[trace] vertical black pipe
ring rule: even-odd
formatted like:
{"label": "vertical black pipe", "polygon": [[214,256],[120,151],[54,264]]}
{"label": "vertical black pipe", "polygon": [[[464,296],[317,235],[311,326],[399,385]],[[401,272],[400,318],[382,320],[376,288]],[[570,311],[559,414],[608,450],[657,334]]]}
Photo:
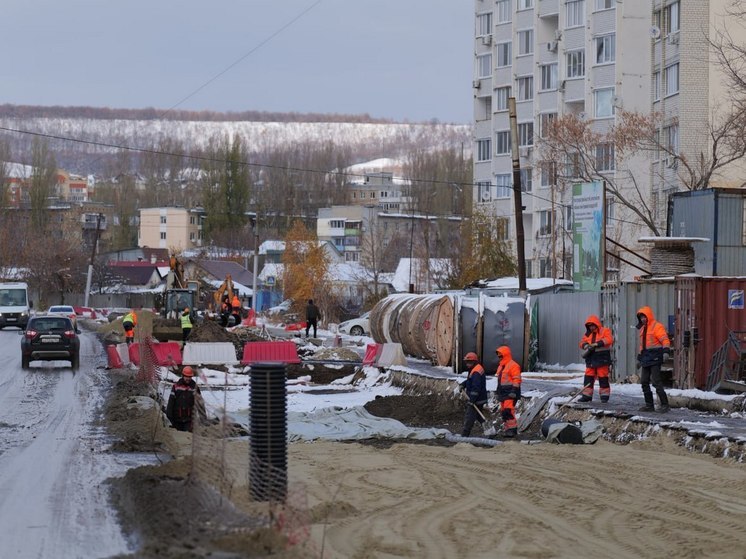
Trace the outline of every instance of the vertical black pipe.
{"label": "vertical black pipe", "polygon": [[282,363],[258,363],[251,366],[250,377],[250,463],[249,482],[251,499],[261,501],[284,501],[287,494],[287,409],[286,386],[286,365]]}

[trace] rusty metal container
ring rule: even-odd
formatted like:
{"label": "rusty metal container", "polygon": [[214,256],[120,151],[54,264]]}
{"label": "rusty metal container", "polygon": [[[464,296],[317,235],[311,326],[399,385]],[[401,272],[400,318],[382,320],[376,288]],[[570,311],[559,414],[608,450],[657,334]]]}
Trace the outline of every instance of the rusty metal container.
{"label": "rusty metal container", "polygon": [[674,376],[677,387],[705,389],[713,356],[728,339],[729,331],[746,331],[746,309],[744,309],[744,295],[746,291],[746,277],[711,277],[687,275],[677,277],[675,292],[676,309],[674,345]]}

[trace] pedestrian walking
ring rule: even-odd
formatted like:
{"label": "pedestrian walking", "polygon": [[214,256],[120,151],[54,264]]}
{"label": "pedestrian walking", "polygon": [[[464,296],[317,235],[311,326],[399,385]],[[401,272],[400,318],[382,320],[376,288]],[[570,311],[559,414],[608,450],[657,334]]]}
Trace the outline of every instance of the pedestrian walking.
{"label": "pedestrian walking", "polygon": [[469,352],[464,357],[464,362],[468,371],[466,380],[460,384],[460,388],[465,393],[468,398],[461,437],[469,437],[475,421],[478,421],[483,426],[484,418],[483,409],[488,400],[486,385],[486,377],[484,367],[479,363],[478,356],[473,352]]}
{"label": "pedestrian walking", "polygon": [[201,393],[199,388],[194,380],[194,372],[191,366],[185,366],[182,371],[182,377],[172,386],[172,390],[168,400],[166,411],[167,417],[175,428],[180,431],[192,431],[193,425],[193,419],[196,400]]}
{"label": "pedestrian walking", "polygon": [[317,327],[318,321],[320,317],[320,312],[319,308],[315,305],[313,300],[309,298],[306,308],[305,312],[306,316],[306,338],[308,338],[311,327],[313,327],[313,337],[316,338],[317,336]]}
{"label": "pedestrian walking", "polygon": [[182,331],[182,338],[184,344],[187,340],[192,331],[193,325],[191,318],[190,309],[189,307],[185,307],[180,319]]}
{"label": "pedestrian walking", "polygon": [[652,384],[658,396],[659,402],[658,412],[665,413],[670,410],[668,399],[662,383],[661,368],[665,353],[670,351],[670,341],[665,328],[661,323],[655,320],[652,308],[645,306],[636,311],[638,321],[636,327],[640,332],[639,337],[640,341],[637,359],[638,365],[641,369],[641,385],[645,401],[645,405],[641,407],[639,411],[655,411],[653,395],[650,386]]}
{"label": "pedestrian walking", "polygon": [[584,379],[584,385],[579,402],[590,402],[593,398],[595,380],[598,379],[600,399],[602,403],[608,402],[610,397],[609,371],[611,362],[611,350],[613,342],[613,336],[611,330],[603,326],[599,318],[595,315],[589,315],[585,322],[585,334],[582,338],[579,345],[583,351],[582,356],[585,360],[586,368]]}
{"label": "pedestrian walking", "polygon": [[501,415],[503,422],[503,435],[506,437],[515,437],[517,434],[517,422],[515,412],[516,403],[520,397],[521,385],[521,369],[519,364],[513,360],[511,351],[508,346],[499,346],[496,351],[498,362],[496,376],[498,380],[497,393]]}
{"label": "pedestrian walking", "polygon": [[136,312],[133,308],[129,313],[124,316],[122,325],[125,332],[125,340],[128,346],[129,345],[134,342],[134,330],[137,325],[137,316]]}

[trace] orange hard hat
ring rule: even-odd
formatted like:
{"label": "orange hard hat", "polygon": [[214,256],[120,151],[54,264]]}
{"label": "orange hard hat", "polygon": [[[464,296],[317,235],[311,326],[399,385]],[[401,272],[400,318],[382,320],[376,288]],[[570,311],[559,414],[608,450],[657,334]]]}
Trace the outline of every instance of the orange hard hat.
{"label": "orange hard hat", "polygon": [[476,353],[474,352],[469,352],[464,356],[463,360],[466,361],[471,361],[478,362],[478,357]]}
{"label": "orange hard hat", "polygon": [[193,377],[194,373],[193,369],[189,366],[185,366],[182,371],[182,376],[187,377]]}

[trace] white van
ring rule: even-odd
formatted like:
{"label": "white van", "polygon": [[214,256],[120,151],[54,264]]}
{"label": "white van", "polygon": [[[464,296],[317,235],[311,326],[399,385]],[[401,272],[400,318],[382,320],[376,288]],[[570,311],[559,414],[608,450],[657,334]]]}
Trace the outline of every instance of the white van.
{"label": "white van", "polygon": [[25,329],[29,319],[30,311],[32,304],[28,298],[28,284],[21,282],[14,283],[0,283],[0,329],[6,326],[14,326]]}

